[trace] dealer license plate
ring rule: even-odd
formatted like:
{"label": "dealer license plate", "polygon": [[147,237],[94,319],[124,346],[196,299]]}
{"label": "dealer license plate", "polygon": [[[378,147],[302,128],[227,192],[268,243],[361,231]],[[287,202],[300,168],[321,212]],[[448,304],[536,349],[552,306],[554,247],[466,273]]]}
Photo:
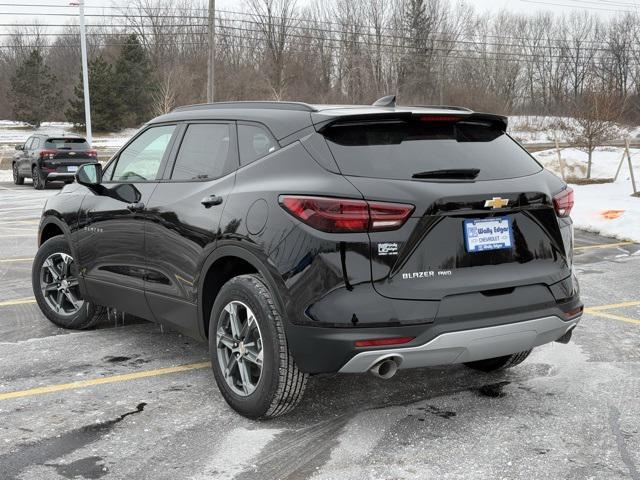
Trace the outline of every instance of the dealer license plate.
{"label": "dealer license plate", "polygon": [[512,229],[509,217],[496,217],[487,219],[470,219],[464,221],[464,229],[466,248],[469,253],[513,248],[513,240]]}

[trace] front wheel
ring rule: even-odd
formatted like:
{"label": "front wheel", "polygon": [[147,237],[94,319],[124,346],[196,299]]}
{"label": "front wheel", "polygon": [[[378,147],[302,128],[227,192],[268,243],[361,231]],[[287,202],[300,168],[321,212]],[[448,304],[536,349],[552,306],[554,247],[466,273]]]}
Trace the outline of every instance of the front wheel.
{"label": "front wheel", "polygon": [[243,416],[254,419],[276,417],[287,413],[295,407],[301,399],[306,385],[307,375],[299,371],[288,349],[282,318],[275,305],[271,294],[261,276],[252,274],[235,277],[228,281],[219,292],[211,312],[209,334],[210,351],[214,376],[221,393],[229,405]]}
{"label": "front wheel", "polygon": [[32,285],[35,298],[42,312],[51,322],[60,327],[70,329],[86,329],[95,325],[106,316],[106,310],[102,307],[91,304],[83,299],[79,288],[76,265],[67,242],[63,236],[56,236],[43,243],[35,256],[32,268]]}
{"label": "front wheel", "polygon": [[14,162],[12,167],[13,173],[13,181],[15,185],[23,185],[24,183],[24,177],[21,176],[19,172],[18,164]]}
{"label": "front wheel", "polygon": [[466,366],[472,369],[484,372],[493,372],[511,368],[520,364],[528,357],[532,350],[529,350],[509,355],[471,362],[465,363]]}
{"label": "front wheel", "polygon": [[41,171],[38,167],[33,167],[32,172],[32,180],[34,189],[39,190],[43,190],[46,186],[46,181]]}

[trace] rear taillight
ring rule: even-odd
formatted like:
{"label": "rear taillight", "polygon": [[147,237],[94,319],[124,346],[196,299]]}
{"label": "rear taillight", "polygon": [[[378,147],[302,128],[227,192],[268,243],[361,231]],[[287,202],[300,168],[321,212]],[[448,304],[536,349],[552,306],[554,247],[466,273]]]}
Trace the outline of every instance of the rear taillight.
{"label": "rear taillight", "polygon": [[569,217],[569,216],[574,205],[574,193],[572,188],[567,187],[565,189],[553,197],[553,201],[554,207],[556,212],[559,217]]}
{"label": "rear taillight", "polygon": [[40,158],[53,158],[56,152],[55,150],[48,150],[44,149],[46,150],[41,150],[39,154]]}
{"label": "rear taillight", "polygon": [[289,195],[282,195],[279,200],[282,207],[295,217],[316,229],[331,233],[345,233],[393,230],[402,226],[414,209],[412,205],[349,199],[326,197]]}
{"label": "rear taillight", "polygon": [[90,157],[97,157],[97,151],[95,150],[89,150],[85,153]]}

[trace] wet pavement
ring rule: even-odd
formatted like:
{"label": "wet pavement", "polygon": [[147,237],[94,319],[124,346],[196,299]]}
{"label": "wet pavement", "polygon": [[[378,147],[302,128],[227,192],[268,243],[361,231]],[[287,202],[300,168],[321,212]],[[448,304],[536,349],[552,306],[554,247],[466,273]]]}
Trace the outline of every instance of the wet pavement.
{"label": "wet pavement", "polygon": [[524,364],[501,374],[481,374],[459,366],[401,371],[387,382],[368,375],[333,375],[312,377],[301,405],[291,415],[263,423],[244,419],[229,409],[213,383],[206,346],[147,322],[129,318],[111,318],[94,331],[72,332],[56,328],[45,319],[32,300],[30,268],[36,249],[36,228],[44,200],[58,190],[34,191],[31,187],[0,183],[0,450],[0,479],[7,479],[337,479],[584,479],[640,479],[640,414],[640,246],[577,231],[575,261],[587,310],[569,345],[551,344],[536,349]]}

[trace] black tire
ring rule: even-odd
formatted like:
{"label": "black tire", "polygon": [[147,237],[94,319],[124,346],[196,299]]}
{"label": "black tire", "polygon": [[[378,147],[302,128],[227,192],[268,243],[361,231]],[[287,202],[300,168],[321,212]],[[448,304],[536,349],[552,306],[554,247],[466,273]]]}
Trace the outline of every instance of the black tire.
{"label": "black tire", "polygon": [[13,180],[15,185],[23,185],[24,183],[24,177],[21,176],[19,172],[17,163],[13,163],[12,167],[13,175]]}
{"label": "black tire", "polygon": [[[41,270],[46,259],[53,254],[59,253],[71,256],[71,251],[66,240],[63,236],[56,236],[43,243],[39,249],[34,259],[32,267],[32,285],[35,298],[42,312],[51,322],[60,327],[67,329],[79,329],[79,330],[91,328],[101,321],[106,318],[107,310],[103,307],[97,306],[85,301],[78,311],[70,315],[62,315],[55,311],[46,300],[41,288]],[[72,262],[71,267],[71,271],[77,275],[77,271]],[[82,300],[78,294],[77,297]]]}
{"label": "black tire", "polygon": [[[240,414],[251,419],[262,419],[276,417],[290,412],[301,400],[306,386],[307,376],[298,369],[288,349],[282,318],[273,300],[271,293],[260,275],[252,274],[235,277],[228,281],[221,289],[214,303],[210,317],[209,340],[210,351],[214,376],[221,393],[229,405]],[[216,332],[225,308],[232,302],[242,302],[252,310],[261,334],[263,359],[262,370],[253,392],[246,396],[239,395],[228,385],[219,362]]]}
{"label": "black tire", "polygon": [[465,363],[466,366],[472,369],[484,372],[493,372],[503,370],[514,367],[520,364],[528,357],[532,350],[529,350],[505,356],[493,358],[471,362]]}
{"label": "black tire", "polygon": [[34,166],[32,170],[32,180],[34,189],[39,190],[43,190],[46,186],[46,181],[43,176],[41,171],[40,170],[37,166]]}

